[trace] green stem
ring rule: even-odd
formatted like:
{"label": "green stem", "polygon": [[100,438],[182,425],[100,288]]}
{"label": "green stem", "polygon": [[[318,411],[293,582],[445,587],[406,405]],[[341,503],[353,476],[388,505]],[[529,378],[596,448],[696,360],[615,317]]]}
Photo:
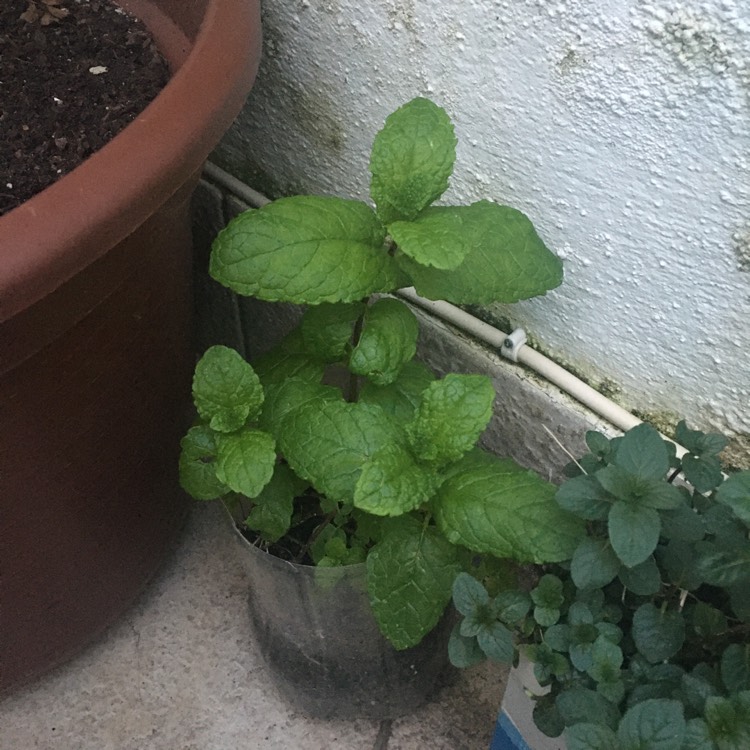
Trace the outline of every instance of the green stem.
{"label": "green stem", "polygon": [[[345,397],[348,402],[352,403],[357,401],[359,396],[359,377],[354,373],[349,371],[349,381]],[[352,350],[357,346],[360,340],[362,334],[365,311],[356,320],[354,326],[351,341],[351,346]],[[364,300],[365,304],[365,310],[370,301],[370,296]]]}

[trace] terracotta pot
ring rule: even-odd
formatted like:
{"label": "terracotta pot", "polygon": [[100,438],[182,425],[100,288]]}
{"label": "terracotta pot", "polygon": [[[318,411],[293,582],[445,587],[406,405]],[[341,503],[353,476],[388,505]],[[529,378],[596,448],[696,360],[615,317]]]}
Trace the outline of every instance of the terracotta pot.
{"label": "terracotta pot", "polygon": [[258,0],[122,0],[121,5],[145,21],[173,69],[169,84],[134,122],[76,170],[0,219],[0,651],[0,691],[4,691],[66,659],[121,614],[156,569],[185,517],[188,502],[177,485],[176,464],[179,438],[184,430],[192,362],[189,329],[191,303],[189,199],[204,159],[237,114],[251,86],[260,56],[260,21]]}

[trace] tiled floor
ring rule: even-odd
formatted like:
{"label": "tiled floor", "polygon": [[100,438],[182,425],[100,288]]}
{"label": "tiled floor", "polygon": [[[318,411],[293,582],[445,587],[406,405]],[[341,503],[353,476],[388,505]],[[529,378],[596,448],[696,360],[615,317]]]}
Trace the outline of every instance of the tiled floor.
{"label": "tiled floor", "polygon": [[502,692],[502,670],[487,666],[461,675],[457,684],[443,690],[436,700],[409,717],[394,721],[389,731],[372,721],[326,722],[308,719],[283,702],[273,686],[252,641],[246,610],[246,583],[235,558],[230,529],[218,506],[204,504],[195,509],[179,546],[139,601],[104,637],[71,662],[0,703],[0,750],[245,750],[282,748],[312,750],[487,750]]}

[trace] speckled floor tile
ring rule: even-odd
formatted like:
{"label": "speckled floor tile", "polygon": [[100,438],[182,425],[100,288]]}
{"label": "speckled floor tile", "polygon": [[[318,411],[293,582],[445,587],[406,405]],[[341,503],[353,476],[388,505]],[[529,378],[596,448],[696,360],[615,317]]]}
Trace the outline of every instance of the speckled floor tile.
{"label": "speckled floor tile", "polygon": [[[378,724],[372,721],[326,722],[306,718],[289,706],[279,697],[253,644],[246,609],[246,582],[235,560],[230,530],[218,506],[197,506],[180,543],[157,578],[121,621],[77,658],[0,703],[0,750],[264,750],[302,748],[309,750],[373,750],[376,742],[384,750]],[[502,671],[488,668],[465,674],[415,715],[393,722],[387,750],[486,750],[502,694]]]}

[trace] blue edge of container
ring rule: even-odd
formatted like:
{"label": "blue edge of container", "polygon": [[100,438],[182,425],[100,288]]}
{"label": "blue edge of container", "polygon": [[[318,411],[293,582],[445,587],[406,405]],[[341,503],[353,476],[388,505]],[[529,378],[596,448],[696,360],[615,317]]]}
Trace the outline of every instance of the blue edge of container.
{"label": "blue edge of container", "polygon": [[506,712],[502,711],[499,715],[495,730],[495,733],[491,741],[490,750],[533,750],[524,740]]}

